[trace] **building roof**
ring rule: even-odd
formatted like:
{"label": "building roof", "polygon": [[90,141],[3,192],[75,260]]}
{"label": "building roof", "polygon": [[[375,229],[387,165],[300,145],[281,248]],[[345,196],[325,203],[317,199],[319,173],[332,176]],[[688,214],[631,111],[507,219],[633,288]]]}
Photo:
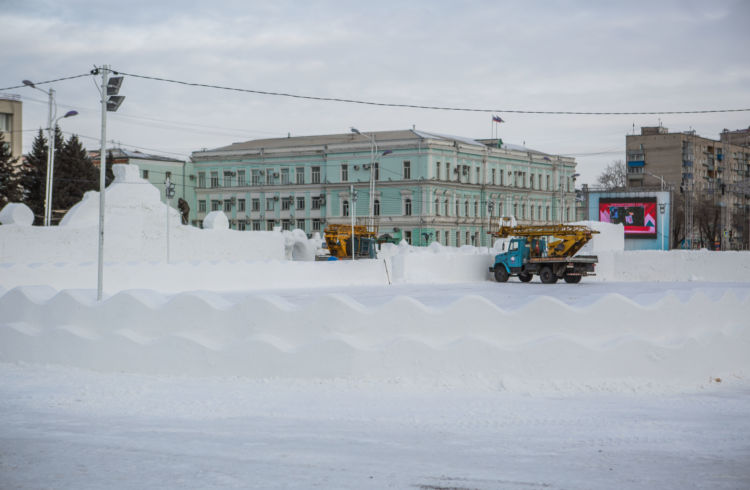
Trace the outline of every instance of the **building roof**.
{"label": "building roof", "polygon": [[[112,148],[107,150],[108,157],[111,154],[116,159],[132,159],[147,160],[167,162],[178,162],[183,163],[184,161],[179,159],[143,153],[136,150],[128,150],[120,148]],[[87,152],[91,158],[95,160],[99,159],[100,150],[92,150]]]}
{"label": "building roof", "polygon": [[[498,140],[480,140],[459,136],[436,133],[413,129],[403,130],[380,131],[369,133],[363,133],[368,136],[350,133],[327,135],[298,136],[283,138],[276,138],[260,139],[234,143],[230,145],[209,150],[203,150],[209,152],[225,152],[249,150],[296,148],[301,147],[335,145],[370,141],[366,136],[373,137],[376,142],[408,141],[427,140],[443,141],[450,144],[457,143],[469,146],[484,147],[488,146],[493,147]],[[530,149],[523,146],[504,143],[503,149],[541,154],[546,153]]]}

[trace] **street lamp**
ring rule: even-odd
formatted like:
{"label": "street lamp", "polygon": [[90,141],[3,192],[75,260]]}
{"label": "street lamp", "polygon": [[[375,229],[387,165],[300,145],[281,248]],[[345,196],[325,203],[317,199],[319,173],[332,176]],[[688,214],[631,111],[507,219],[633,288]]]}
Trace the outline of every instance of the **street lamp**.
{"label": "street lamp", "polygon": [[364,136],[370,140],[371,146],[370,182],[369,197],[369,214],[368,227],[370,231],[374,231],[374,203],[375,181],[374,175],[375,159],[375,154],[377,151],[377,144],[373,136],[361,133],[357,128],[351,127],[351,132],[359,135]]}
{"label": "street lamp", "polygon": [[36,87],[34,83],[28,80],[23,80],[22,83],[26,86],[36,89],[48,95],[49,104],[48,111],[48,153],[46,179],[45,187],[44,216],[44,226],[50,226],[51,222],[54,162],[55,143],[54,130],[57,124],[60,119],[74,116],[79,113],[74,110],[68,111],[65,115],[55,118],[56,114],[56,105],[54,99],[55,90],[51,88],[47,91],[40,88]]}

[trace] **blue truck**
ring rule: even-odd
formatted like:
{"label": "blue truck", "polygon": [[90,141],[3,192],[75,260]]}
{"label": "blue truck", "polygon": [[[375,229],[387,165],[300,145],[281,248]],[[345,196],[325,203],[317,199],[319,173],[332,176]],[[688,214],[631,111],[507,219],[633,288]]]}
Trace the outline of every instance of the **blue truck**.
{"label": "blue truck", "polygon": [[510,238],[506,252],[496,254],[494,263],[489,269],[497,282],[505,282],[512,276],[517,276],[521,282],[530,282],[534,275],[538,275],[542,283],[553,284],[560,279],[572,284],[580,282],[582,277],[595,275],[595,267],[598,262],[598,257],[594,255],[576,255],[586,243],[592,239],[592,234],[599,233],[585,226],[575,225],[549,225],[545,226],[500,226],[500,230],[492,235],[501,238]]}

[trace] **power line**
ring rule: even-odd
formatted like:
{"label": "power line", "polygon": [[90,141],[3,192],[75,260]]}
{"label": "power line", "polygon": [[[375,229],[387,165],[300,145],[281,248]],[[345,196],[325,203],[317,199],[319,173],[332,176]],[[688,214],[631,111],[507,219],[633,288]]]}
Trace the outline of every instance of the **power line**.
{"label": "power line", "polygon": [[548,111],[526,110],[470,108],[420,105],[378,102],[334,97],[311,96],[279,92],[249,89],[183,81],[158,77],[134,74],[118,71],[119,74],[131,77],[190,86],[264,95],[310,100],[388,107],[467,112],[531,114],[546,115],[652,115],[698,114],[742,112],[750,111],[750,108],[673,111],[638,111],[618,112],[614,111],[602,112],[574,111]]}
{"label": "power line", "polygon": [[[90,73],[83,74],[77,75],[72,76],[59,78],[45,81],[38,82],[34,82],[34,85],[42,85],[60,81],[62,81],[79,78],[92,75]],[[22,88],[26,86],[27,85],[23,84],[9,87],[0,88],[0,90],[10,90],[18,88]]]}

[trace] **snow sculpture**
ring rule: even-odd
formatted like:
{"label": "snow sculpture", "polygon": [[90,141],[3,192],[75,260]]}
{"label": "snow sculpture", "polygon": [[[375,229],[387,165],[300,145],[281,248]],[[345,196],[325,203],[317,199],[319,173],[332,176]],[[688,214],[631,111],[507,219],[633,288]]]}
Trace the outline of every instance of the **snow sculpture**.
{"label": "snow sculpture", "polygon": [[8,203],[0,212],[0,223],[7,225],[13,224],[21,226],[32,226],[34,219],[33,211],[26,205],[22,203]]}
{"label": "snow sculpture", "polygon": [[223,212],[219,211],[212,211],[206,215],[203,221],[203,228],[206,229],[221,230],[225,230],[229,229],[229,222],[226,216]]}

